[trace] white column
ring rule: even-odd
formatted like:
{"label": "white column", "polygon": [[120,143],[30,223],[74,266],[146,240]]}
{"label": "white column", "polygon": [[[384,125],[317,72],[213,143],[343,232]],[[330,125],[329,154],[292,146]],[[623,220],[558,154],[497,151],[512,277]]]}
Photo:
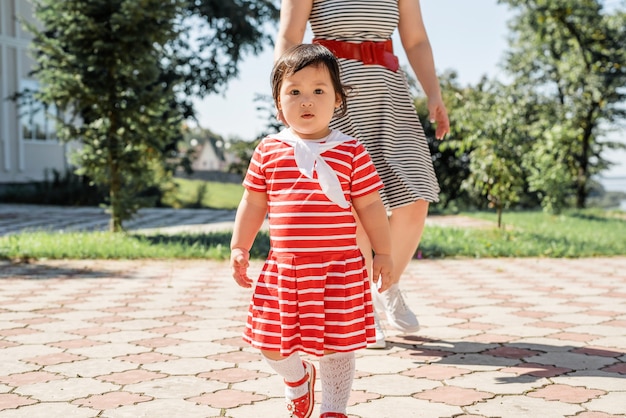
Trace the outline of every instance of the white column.
{"label": "white column", "polygon": [[[17,124],[18,122],[17,137],[18,165],[18,169],[21,173],[25,171],[25,155],[23,135],[19,118],[19,108],[18,111],[18,117]],[[19,86],[22,75],[22,47],[17,45],[16,52],[16,61],[15,68],[18,84],[17,88],[19,89]],[[22,41],[21,37],[22,31],[19,22],[16,22],[16,40]],[[13,0],[14,9],[16,14],[19,14],[18,0]],[[20,41],[19,45],[21,45]]]}
{"label": "white column", "polygon": [[5,20],[1,18],[3,16],[7,16],[6,6],[4,1],[0,1],[0,30],[0,35],[6,35],[6,29],[4,21]]}
{"label": "white column", "polygon": [[[2,65],[0,72],[4,75],[1,79],[0,91],[1,95],[0,100],[0,135],[2,139],[3,151],[3,169],[7,172],[11,170],[10,149],[10,143],[9,136],[10,134],[8,116],[8,105],[5,99],[8,92],[7,67],[7,58],[6,47],[0,43],[0,61]],[[4,3],[0,2],[0,6]]]}
{"label": "white column", "polygon": [[[17,140],[18,162],[18,170],[22,173],[25,169],[25,157],[23,133],[19,117],[19,108],[18,110],[18,117],[17,122],[18,126],[17,133]],[[18,81],[21,77],[22,71],[22,48],[17,46],[16,51],[16,74],[18,77]],[[18,83],[18,89],[19,87],[19,81]]]}
{"label": "white column", "polygon": [[16,24],[15,33],[15,38],[21,41],[23,38],[23,31],[20,21],[19,23],[19,19],[23,18],[23,16],[21,16],[20,8],[18,3],[23,2],[23,0],[12,0],[13,2],[13,8],[15,12],[16,19],[15,26]]}
{"label": "white column", "polygon": [[[3,152],[3,168],[7,173],[11,168],[9,132],[9,127],[7,103],[5,99],[8,93],[8,82],[7,78],[8,72],[7,55],[6,46],[0,42],[0,60],[2,67],[0,70],[0,74],[4,75],[0,78],[0,136],[2,140]],[[7,30],[4,18],[2,17],[7,16],[6,2],[0,0],[0,37],[5,38]]]}

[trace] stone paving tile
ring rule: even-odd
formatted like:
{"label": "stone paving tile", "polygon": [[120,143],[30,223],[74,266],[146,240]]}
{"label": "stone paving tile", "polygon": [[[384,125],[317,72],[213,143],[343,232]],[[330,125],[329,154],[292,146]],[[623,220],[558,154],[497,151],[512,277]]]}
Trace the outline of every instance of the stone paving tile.
{"label": "stone paving tile", "polygon": [[[0,264],[0,418],[23,417],[214,417],[249,418],[285,416],[282,382],[256,352],[240,340],[251,291],[235,286],[226,263],[210,261],[75,261],[41,261],[30,264]],[[402,281],[407,302],[417,313],[423,328],[417,335],[403,335],[386,326],[387,349],[358,351],[356,376],[348,410],[350,418],[445,417],[455,418],[564,417],[602,418],[625,417],[626,336],[623,331],[626,316],[626,256],[601,259],[521,259],[421,260],[412,262]],[[320,386],[316,386],[315,418],[319,412]],[[252,274],[260,270],[261,262],[252,263]]]}
{"label": "stone paving tile", "polygon": [[452,386],[443,386],[430,390],[426,390],[418,394],[414,395],[417,398],[438,402],[450,405],[463,406],[470,405],[494,397],[492,393],[478,391],[473,389],[463,388]]}
{"label": "stone paving tile", "polygon": [[626,394],[623,390],[618,392],[612,392],[591,400],[583,405],[589,410],[607,413],[623,417],[625,414],[624,406],[626,405]]}
{"label": "stone paving tile", "polygon": [[554,384],[529,393],[529,396],[548,400],[579,404],[587,402],[592,399],[597,398],[607,393],[600,390],[589,389],[581,387],[576,387],[565,385]]}
{"label": "stone paving tile", "polygon": [[162,378],[168,376],[168,375],[161,373],[152,372],[144,370],[127,370],[127,371],[108,374],[100,376],[97,378],[102,381],[109,382],[117,384],[124,386],[125,385],[143,382],[150,381]]}
{"label": "stone paving tile", "polygon": [[480,403],[466,407],[467,412],[484,417],[521,418],[537,417],[546,418],[560,418],[574,416],[586,410],[583,406],[559,402],[547,401],[543,399],[524,396],[499,396]]}
{"label": "stone paving tile", "polygon": [[112,392],[99,395],[94,395],[87,398],[74,400],[72,404],[89,407],[95,410],[105,410],[112,409],[127,405],[135,405],[142,402],[147,402],[153,399],[150,397],[137,394],[119,391],[121,392]]}
{"label": "stone paving tile", "polygon": [[456,367],[441,366],[434,364],[429,364],[416,368],[402,372],[404,375],[415,378],[424,378],[430,380],[445,380],[471,373],[471,371],[469,370]]}
{"label": "stone paving tile", "polygon": [[17,408],[26,405],[37,403],[37,400],[26,398],[28,397],[21,396],[17,394],[0,394],[0,410],[11,408]]}
{"label": "stone paving tile", "polygon": [[158,399],[148,402],[144,402],[134,405],[130,405],[104,411],[99,417],[106,418],[141,418],[164,417],[217,417],[221,416],[221,411],[206,405],[201,405],[182,399]]}
{"label": "stone paving tile", "polygon": [[198,377],[228,383],[232,383],[243,382],[268,377],[269,374],[236,367],[231,367],[233,368],[217,370],[198,374]]}
{"label": "stone paving tile", "polygon": [[234,408],[243,405],[247,405],[267,399],[265,396],[231,389],[226,389],[224,390],[219,390],[213,393],[187,399],[189,401],[198,404],[204,404],[219,409],[225,409]]}
{"label": "stone paving tile", "polygon": [[584,412],[575,416],[578,418],[616,418],[623,417],[623,415],[617,415],[609,414],[601,412],[593,412],[589,411],[591,412]]}
{"label": "stone paving tile", "polygon": [[51,402],[42,402],[15,409],[10,409],[0,410],[0,417],[5,418],[47,418],[56,417],[87,418],[92,418],[95,416],[93,410],[69,403]]}
{"label": "stone paving tile", "polygon": [[55,373],[69,377],[94,378],[100,376],[104,373],[118,373],[134,368],[130,364],[113,359],[103,358],[90,358],[88,359],[72,363],[68,363],[46,367],[46,370]]}
{"label": "stone paving tile", "polygon": [[10,386],[14,386],[14,387],[31,384],[50,382],[48,381],[63,379],[64,377],[60,375],[43,371],[32,371],[34,372],[29,372],[5,376],[0,378],[0,382],[5,383]]}
{"label": "stone paving tile", "polygon": [[573,371],[572,369],[555,367],[550,365],[543,365],[535,363],[521,363],[514,366],[502,369],[500,371],[507,373],[513,373],[517,375],[525,375],[537,377],[544,377],[549,378],[562,375]]}

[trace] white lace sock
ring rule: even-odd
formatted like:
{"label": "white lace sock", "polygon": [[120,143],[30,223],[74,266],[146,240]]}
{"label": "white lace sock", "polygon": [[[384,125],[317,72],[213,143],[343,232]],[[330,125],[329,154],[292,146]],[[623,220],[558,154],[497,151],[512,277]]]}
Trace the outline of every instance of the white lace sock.
{"label": "white lace sock", "polygon": [[[287,382],[297,382],[303,378],[305,374],[305,369],[298,353],[296,352],[285,358],[280,360],[272,360],[266,357],[265,358],[271,368],[279,374]],[[302,385],[295,387],[290,387],[285,384],[285,397],[288,399],[293,400],[305,395],[308,391],[308,385],[306,381]]]}
{"label": "white lace sock", "polygon": [[329,412],[336,412],[345,414],[354,378],[355,370],[355,355],[353,351],[348,353],[337,353],[323,356],[320,360],[320,374],[322,385],[322,400],[320,413]]}

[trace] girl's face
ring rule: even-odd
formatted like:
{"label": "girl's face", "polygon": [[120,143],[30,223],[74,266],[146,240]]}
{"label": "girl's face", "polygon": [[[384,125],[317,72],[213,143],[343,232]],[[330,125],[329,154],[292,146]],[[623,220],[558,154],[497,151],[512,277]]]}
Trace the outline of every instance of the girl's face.
{"label": "girl's face", "polygon": [[292,75],[284,78],[280,90],[279,99],[277,105],[278,110],[282,112],[285,122],[301,139],[320,139],[330,134],[329,123],[333,116],[335,109],[341,105],[341,99],[339,94],[335,93],[329,71],[325,66],[306,66]]}

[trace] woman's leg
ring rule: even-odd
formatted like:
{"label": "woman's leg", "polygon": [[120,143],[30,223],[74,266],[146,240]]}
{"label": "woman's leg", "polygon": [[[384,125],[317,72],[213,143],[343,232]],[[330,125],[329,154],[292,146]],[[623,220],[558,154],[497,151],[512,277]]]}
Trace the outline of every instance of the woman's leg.
{"label": "woman's leg", "polygon": [[[392,210],[389,218],[392,247],[392,258],[394,266],[394,270],[392,276],[392,283],[398,283],[404,271],[412,259],[419,245],[422,235],[429,206],[429,202],[423,200],[419,200],[411,204],[397,208]],[[369,239],[364,231],[356,214],[354,214],[357,222],[357,243],[365,258],[367,268],[370,273],[372,265],[372,248]]]}
{"label": "woman's leg", "polygon": [[407,267],[414,256],[420,243],[425,224],[429,206],[429,202],[423,200],[419,200],[411,204],[391,210],[390,224],[393,253],[394,272],[392,276],[393,283],[398,283],[404,271]]}
{"label": "woman's leg", "polygon": [[[415,254],[421,239],[430,202],[419,200],[414,203],[393,209],[389,218],[392,246],[392,257],[394,268],[392,275],[393,286],[388,290],[382,293],[372,292],[373,299],[377,307],[385,312],[387,321],[394,327],[406,333],[411,333],[419,331],[419,323],[415,315],[406,304],[398,286],[401,276]],[[366,260],[368,272],[371,272],[372,260],[372,247],[357,217],[357,243]]]}
{"label": "woman's leg", "polygon": [[387,321],[390,325],[406,333],[413,333],[418,331],[420,327],[417,318],[405,302],[399,287],[400,278],[413,257],[420,242],[425,223],[429,203],[423,199],[408,205],[393,209],[389,220],[392,240],[392,256],[394,267],[392,278],[393,285],[386,292],[374,294],[374,300],[379,309],[384,310]]}

